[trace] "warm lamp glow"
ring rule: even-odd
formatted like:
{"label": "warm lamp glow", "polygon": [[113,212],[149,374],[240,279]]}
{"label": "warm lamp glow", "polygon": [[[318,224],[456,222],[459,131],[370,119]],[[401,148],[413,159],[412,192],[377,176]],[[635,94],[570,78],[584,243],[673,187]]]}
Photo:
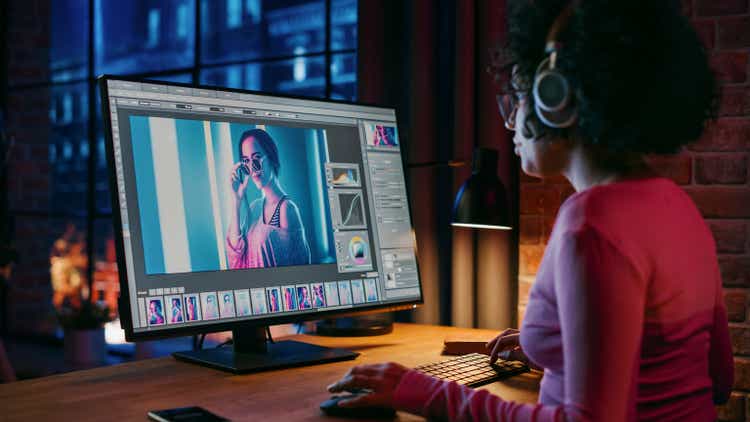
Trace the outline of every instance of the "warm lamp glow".
{"label": "warm lamp glow", "polygon": [[452,226],[458,227],[473,228],[483,229],[504,230],[512,230],[512,227],[508,226],[492,225],[481,224],[463,223],[451,223]]}

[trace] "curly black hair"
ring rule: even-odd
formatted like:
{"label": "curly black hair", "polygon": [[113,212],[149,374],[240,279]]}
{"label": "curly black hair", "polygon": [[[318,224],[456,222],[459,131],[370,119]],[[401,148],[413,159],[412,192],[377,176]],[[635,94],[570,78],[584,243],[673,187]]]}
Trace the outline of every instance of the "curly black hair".
{"label": "curly black hair", "polygon": [[[608,151],[644,154],[665,154],[679,152],[681,147],[697,139],[702,133],[706,120],[715,117],[717,97],[716,81],[708,63],[706,52],[694,29],[680,11],[679,1],[674,0],[582,0],[558,38],[562,46],[557,59],[558,68],[566,74],[575,94],[579,115],[578,124],[571,130],[587,144],[604,148]],[[523,89],[530,90],[536,68],[545,56],[545,41],[550,26],[569,1],[565,0],[510,0],[509,5],[509,35],[505,53],[516,66]],[[542,128],[553,135],[568,136],[567,131],[546,127]]]}

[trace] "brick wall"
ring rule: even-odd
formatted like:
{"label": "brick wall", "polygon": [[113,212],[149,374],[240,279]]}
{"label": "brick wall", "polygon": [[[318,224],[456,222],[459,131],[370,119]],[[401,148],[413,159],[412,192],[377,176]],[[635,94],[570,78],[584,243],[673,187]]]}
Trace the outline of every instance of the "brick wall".
{"label": "brick wall", "polygon": [[7,2],[8,14],[7,76],[10,88],[7,98],[7,124],[9,133],[13,135],[16,143],[10,157],[8,171],[8,193],[8,201],[11,212],[24,210],[25,214],[14,216],[14,229],[11,235],[19,251],[20,261],[11,280],[8,299],[9,329],[10,333],[43,334],[52,332],[56,324],[51,305],[51,289],[49,275],[49,252],[55,235],[59,235],[65,224],[65,220],[48,218],[45,214],[49,209],[50,189],[50,166],[47,158],[49,153],[48,143],[50,136],[49,110],[50,94],[49,87],[41,86],[33,88],[15,89],[11,87],[47,81],[49,65],[49,1],[36,0],[14,1]]}
{"label": "brick wall", "polygon": [[[718,120],[709,126],[700,140],[677,156],[651,159],[652,163],[663,175],[672,179],[689,193],[703,214],[715,237],[724,286],[724,297],[730,319],[730,331],[735,358],[735,390],[728,404],[719,408],[719,419],[730,421],[750,421],[750,283],[750,174],[748,167],[750,144],[750,12],[747,0],[682,0],[683,12],[690,18],[709,52],[711,63],[720,82],[722,95]],[[529,289],[532,285],[559,205],[574,191],[568,182],[561,178],[545,180],[531,178],[521,174],[521,223],[519,287],[519,316],[523,317]]]}

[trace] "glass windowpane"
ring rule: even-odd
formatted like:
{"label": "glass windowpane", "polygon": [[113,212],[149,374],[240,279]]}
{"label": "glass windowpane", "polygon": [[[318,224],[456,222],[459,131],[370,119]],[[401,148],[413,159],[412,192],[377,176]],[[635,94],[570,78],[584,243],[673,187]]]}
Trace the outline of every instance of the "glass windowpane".
{"label": "glass windowpane", "polygon": [[357,55],[352,53],[350,54],[338,54],[332,56],[330,72],[331,72],[331,80],[332,86],[331,99],[342,99],[352,101],[356,100],[357,94]]}
{"label": "glass windowpane", "polygon": [[96,73],[118,74],[141,73],[191,67],[194,63],[195,0],[151,0],[146,2],[113,1],[95,0],[95,45]]}
{"label": "glass windowpane", "polygon": [[202,70],[201,84],[247,89],[289,94],[320,97],[325,95],[325,62],[324,57],[299,57],[289,60],[264,63],[252,63],[244,65],[234,65]]}
{"label": "glass windowpane", "polygon": [[86,214],[87,208],[88,159],[89,155],[88,124],[89,111],[87,82],[78,84],[53,86],[51,90],[49,115],[51,131],[48,159],[50,166],[50,211],[57,213],[65,213],[82,216]]}
{"label": "glass windowpane", "polygon": [[89,2],[85,0],[60,0],[51,2],[49,63],[51,79],[54,82],[60,82],[83,79],[87,77],[88,66],[89,20]]}
{"label": "glass windowpane", "polygon": [[210,63],[318,53],[325,50],[325,2],[320,0],[291,0],[277,1],[247,0],[202,0],[201,5],[201,25],[202,49],[201,56],[204,63]]}
{"label": "glass windowpane", "polygon": [[331,5],[331,39],[330,50],[357,49],[357,21],[358,5],[357,0],[332,0]]}

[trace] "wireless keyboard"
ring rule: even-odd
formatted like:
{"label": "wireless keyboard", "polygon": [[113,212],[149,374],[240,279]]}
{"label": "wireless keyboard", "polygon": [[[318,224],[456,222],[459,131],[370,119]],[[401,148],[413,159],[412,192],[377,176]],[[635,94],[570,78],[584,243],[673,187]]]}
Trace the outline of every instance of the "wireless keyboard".
{"label": "wireless keyboard", "polygon": [[454,381],[459,384],[474,387],[489,383],[515,375],[529,371],[529,367],[525,364],[519,361],[506,361],[499,358],[494,364],[490,364],[489,360],[489,356],[478,353],[469,354],[452,358],[439,362],[417,366],[414,369],[434,377],[448,381]]}

